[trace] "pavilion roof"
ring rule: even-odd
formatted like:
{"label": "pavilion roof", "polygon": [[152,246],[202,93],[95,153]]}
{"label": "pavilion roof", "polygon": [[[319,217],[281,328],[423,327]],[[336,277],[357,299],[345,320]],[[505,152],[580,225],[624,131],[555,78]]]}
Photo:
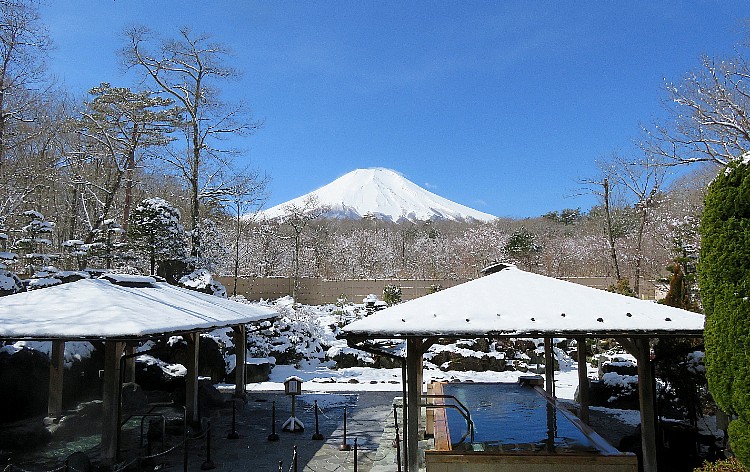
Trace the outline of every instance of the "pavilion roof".
{"label": "pavilion roof", "polygon": [[543,337],[547,336],[572,337],[580,335],[595,337],[638,336],[702,336],[705,319],[703,315],[696,313],[524,271],[512,266],[508,266],[495,273],[428,295],[393,306],[345,326],[343,330],[346,337],[392,338],[413,336],[462,337],[500,336],[513,337]]}
{"label": "pavilion roof", "polygon": [[0,297],[0,338],[13,339],[118,339],[141,338],[155,335],[216,328],[272,318],[277,315],[276,311],[257,305],[244,304],[222,298],[174,286],[148,278],[113,277],[111,281],[103,279],[87,279],[51,287]]}

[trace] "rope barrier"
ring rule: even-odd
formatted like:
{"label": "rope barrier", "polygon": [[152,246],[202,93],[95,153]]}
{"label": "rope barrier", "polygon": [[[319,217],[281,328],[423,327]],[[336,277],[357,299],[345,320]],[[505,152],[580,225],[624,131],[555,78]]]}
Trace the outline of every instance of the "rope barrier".
{"label": "rope barrier", "polygon": [[[15,470],[19,472],[39,472],[41,471],[32,471],[13,464],[8,464],[3,470],[3,472],[12,472]],[[56,472],[64,470],[68,468],[68,470],[76,470],[69,467],[64,464],[63,465],[53,469],[48,469],[41,472]]]}

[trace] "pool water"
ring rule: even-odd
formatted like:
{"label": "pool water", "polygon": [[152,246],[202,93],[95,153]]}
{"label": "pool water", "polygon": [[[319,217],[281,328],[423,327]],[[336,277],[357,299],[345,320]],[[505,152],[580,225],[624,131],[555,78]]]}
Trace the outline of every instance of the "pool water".
{"label": "pool water", "polygon": [[542,451],[559,453],[572,452],[598,452],[596,446],[586,435],[533,388],[516,384],[453,383],[444,385],[444,393],[455,397],[469,409],[475,428],[475,435],[473,443],[466,435],[467,429],[466,421],[458,412],[448,409],[447,414],[451,440],[454,450],[516,452],[537,452]]}

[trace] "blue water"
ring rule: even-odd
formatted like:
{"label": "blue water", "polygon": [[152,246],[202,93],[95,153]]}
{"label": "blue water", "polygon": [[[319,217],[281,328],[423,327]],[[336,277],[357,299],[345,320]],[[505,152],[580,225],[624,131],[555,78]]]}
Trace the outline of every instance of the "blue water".
{"label": "blue water", "polygon": [[551,452],[596,451],[594,444],[566,417],[548,404],[544,397],[531,388],[514,384],[502,384],[464,383],[462,384],[444,384],[444,393],[455,397],[469,409],[475,428],[475,436],[473,445],[468,437],[462,438],[467,431],[466,420],[457,412],[447,408],[449,430],[454,449],[481,450],[523,451],[527,452],[542,451]]}

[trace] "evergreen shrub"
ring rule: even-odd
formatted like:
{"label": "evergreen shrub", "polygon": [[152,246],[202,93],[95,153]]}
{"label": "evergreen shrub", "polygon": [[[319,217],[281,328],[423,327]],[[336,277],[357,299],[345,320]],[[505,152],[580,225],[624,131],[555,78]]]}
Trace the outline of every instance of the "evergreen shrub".
{"label": "evergreen shrub", "polygon": [[708,190],[700,229],[702,240],[698,270],[700,288],[706,319],[705,338],[707,375],[710,390],[718,405],[734,419],[730,425],[729,432],[730,445],[740,461],[746,466],[750,465],[750,304],[748,298],[750,294],[750,164],[737,163],[731,165],[713,181]]}

